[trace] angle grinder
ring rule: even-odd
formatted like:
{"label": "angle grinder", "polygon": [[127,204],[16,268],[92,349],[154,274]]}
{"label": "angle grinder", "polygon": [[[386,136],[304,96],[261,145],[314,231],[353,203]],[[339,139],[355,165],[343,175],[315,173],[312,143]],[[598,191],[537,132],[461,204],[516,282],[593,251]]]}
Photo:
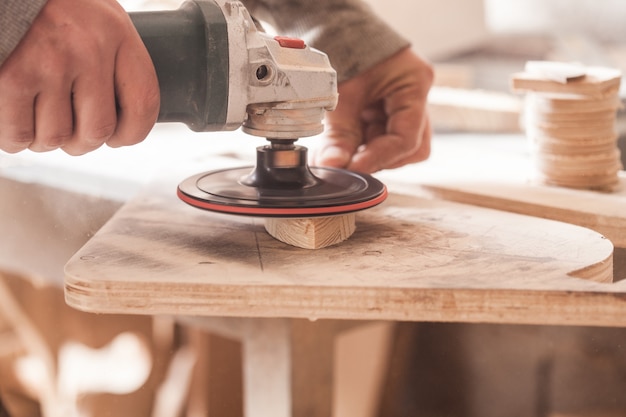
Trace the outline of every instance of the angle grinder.
{"label": "angle grinder", "polygon": [[322,132],[325,111],[333,111],[337,102],[337,76],[326,55],[308,46],[300,39],[269,35],[262,31],[241,2],[232,0],[187,0],[178,10],[130,13],[131,18],[149,52],[155,67],[160,86],[161,104],[158,122],[182,122],[194,131],[223,131],[241,129],[248,134],[267,138],[269,144],[257,148],[256,166],[204,172],[186,179],[178,187],[178,196],[183,201],[197,208],[226,213],[267,217],[299,217],[324,216],[347,213],[372,207],[384,201],[387,194],[386,187],[372,176],[335,168],[308,166],[306,147],[294,144],[299,138],[317,135]]}

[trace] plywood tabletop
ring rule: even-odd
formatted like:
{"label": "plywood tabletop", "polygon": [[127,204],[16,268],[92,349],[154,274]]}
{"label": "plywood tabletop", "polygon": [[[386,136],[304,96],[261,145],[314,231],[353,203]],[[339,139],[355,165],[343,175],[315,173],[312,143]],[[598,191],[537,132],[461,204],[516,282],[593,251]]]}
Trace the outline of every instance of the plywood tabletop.
{"label": "plywood tabletop", "polygon": [[124,206],[66,265],[66,300],[71,306],[92,312],[247,317],[274,317],[360,319],[626,325],[626,287],[620,283],[605,283],[612,278],[612,244],[600,234],[579,226],[395,192],[379,207],[358,213],[356,234],[340,245],[318,250],[300,249],[275,240],[264,231],[262,219],[213,214],[189,207],[177,200],[174,193],[175,182],[164,181],[157,184]]}

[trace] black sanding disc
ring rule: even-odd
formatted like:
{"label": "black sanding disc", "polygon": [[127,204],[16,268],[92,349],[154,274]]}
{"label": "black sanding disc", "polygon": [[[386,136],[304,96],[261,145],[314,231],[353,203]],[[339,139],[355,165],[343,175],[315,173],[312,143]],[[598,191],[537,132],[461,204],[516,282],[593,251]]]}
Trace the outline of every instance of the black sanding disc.
{"label": "black sanding disc", "polygon": [[302,217],[325,216],[354,212],[372,207],[384,201],[387,195],[386,186],[370,175],[357,173],[341,169],[321,167],[310,167],[311,171],[317,180],[315,184],[309,186],[293,188],[271,188],[257,187],[244,184],[245,179],[254,167],[241,168],[218,170],[198,174],[183,181],[178,187],[178,195],[181,200],[195,207],[212,211],[234,214],[264,217]]}

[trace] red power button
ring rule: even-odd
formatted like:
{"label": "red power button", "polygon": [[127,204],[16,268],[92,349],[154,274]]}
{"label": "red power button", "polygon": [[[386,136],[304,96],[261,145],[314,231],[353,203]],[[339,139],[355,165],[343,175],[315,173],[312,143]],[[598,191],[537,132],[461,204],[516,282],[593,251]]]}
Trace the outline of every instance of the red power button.
{"label": "red power button", "polygon": [[283,36],[275,36],[274,39],[278,42],[281,47],[296,49],[305,49],[306,45],[304,41],[304,40],[296,38],[289,37]]}

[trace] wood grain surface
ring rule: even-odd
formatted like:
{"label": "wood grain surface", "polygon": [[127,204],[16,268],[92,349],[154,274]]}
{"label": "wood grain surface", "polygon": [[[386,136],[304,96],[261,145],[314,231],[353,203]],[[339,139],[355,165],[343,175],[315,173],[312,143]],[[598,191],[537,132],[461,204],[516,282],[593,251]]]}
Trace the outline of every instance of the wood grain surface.
{"label": "wood grain surface", "polygon": [[272,239],[263,228],[263,220],[205,212],[180,203],[174,195],[175,183],[160,182],[124,206],[66,265],[66,300],[71,306],[92,312],[221,316],[405,320],[626,325],[624,285],[596,282],[612,280],[612,244],[596,232],[568,224],[394,192],[384,204],[358,214],[356,234],[342,244],[316,251],[297,248]]}
{"label": "wood grain surface", "polygon": [[272,236],[280,241],[297,247],[309,249],[318,249],[333,245],[340,243],[349,238],[354,233],[356,226],[356,213],[349,213],[340,215],[319,217],[299,218],[267,218],[265,221],[265,230]]}
{"label": "wood grain surface", "polygon": [[433,155],[429,161],[386,172],[382,180],[399,182],[409,188],[418,183],[435,197],[457,202],[561,221],[589,228],[603,234],[617,247],[626,249],[626,171],[618,172],[618,182],[611,192],[574,189],[549,185],[539,179],[533,166],[532,153],[526,140],[522,135],[495,136],[477,135],[460,139],[435,142]]}

